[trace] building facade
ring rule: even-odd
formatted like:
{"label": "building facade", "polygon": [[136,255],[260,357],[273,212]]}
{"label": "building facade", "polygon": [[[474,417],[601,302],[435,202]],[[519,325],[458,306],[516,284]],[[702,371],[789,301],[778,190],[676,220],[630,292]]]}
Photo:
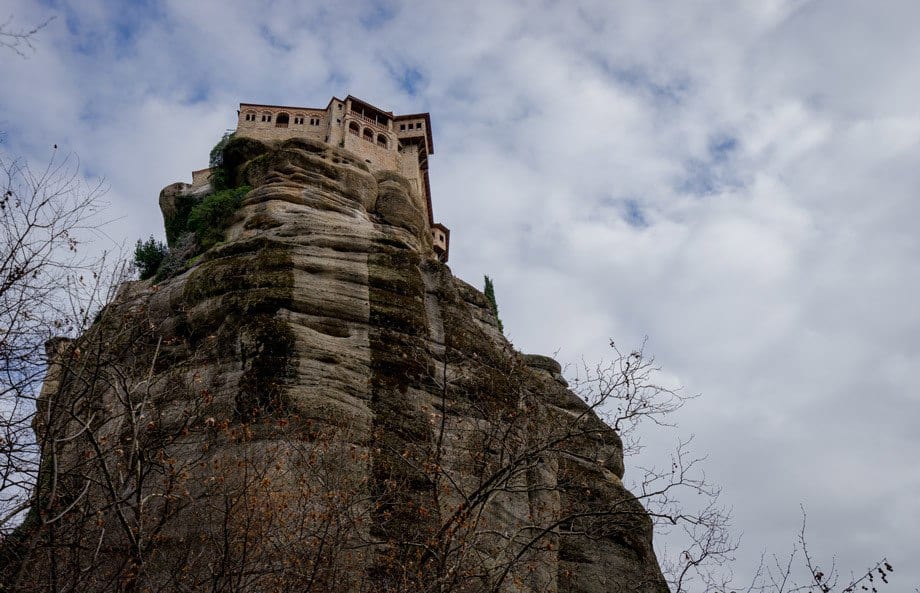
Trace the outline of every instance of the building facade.
{"label": "building facade", "polygon": [[428,174],[428,158],[434,152],[429,112],[397,116],[350,95],[343,100],[333,97],[325,108],[284,106],[241,103],[238,112],[237,135],[265,141],[283,140],[299,137],[305,137],[344,148],[362,157],[372,171],[384,170],[397,172],[406,178],[423,199],[427,207],[427,218],[435,253],[443,262],[448,259],[450,232],[444,225],[434,222]]}

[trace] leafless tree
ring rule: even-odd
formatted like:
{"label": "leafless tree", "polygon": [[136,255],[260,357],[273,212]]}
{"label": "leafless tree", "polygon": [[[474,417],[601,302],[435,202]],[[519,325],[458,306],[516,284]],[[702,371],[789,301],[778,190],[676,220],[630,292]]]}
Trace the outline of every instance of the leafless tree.
{"label": "leafless tree", "polygon": [[60,157],[55,151],[48,163],[40,169],[34,169],[21,160],[9,160],[0,154],[0,282],[0,533],[7,531],[28,505],[28,495],[37,477],[37,448],[30,426],[35,400],[45,369],[45,342],[54,336],[74,334],[86,326],[103,298],[101,270],[106,266],[83,255],[79,249],[82,238],[97,227],[102,185],[85,188],[78,173],[77,162],[71,157]]}
{"label": "leafless tree", "polygon": [[28,57],[29,53],[35,51],[34,42],[35,36],[43,29],[48,26],[55,17],[50,17],[31,27],[21,27],[15,25],[13,16],[12,15],[0,24],[0,48],[8,49],[14,52],[21,57]]}
{"label": "leafless tree", "polygon": [[889,584],[888,577],[895,569],[884,557],[862,572],[849,572],[849,577],[842,574],[835,557],[825,564],[820,563],[809,548],[806,531],[807,521],[807,513],[803,506],[802,511],[802,524],[791,552],[785,557],[774,555],[769,559],[763,558],[747,591],[761,593],[853,593],[860,591],[875,593],[882,587]]}
{"label": "leafless tree", "polygon": [[[730,512],[719,503],[721,491],[718,485],[709,480],[704,471],[705,456],[693,455],[691,447],[693,438],[678,437],[667,463],[657,466],[635,465],[633,471],[639,474],[629,484],[652,517],[658,537],[668,536],[681,544],[677,550],[663,549],[662,568],[671,589],[676,593],[689,590],[723,591],[731,579],[730,567],[740,540],[732,529]],[[610,361],[589,365],[583,363],[573,380],[573,389],[588,402],[596,402],[596,412],[622,437],[624,455],[635,460],[643,449],[642,436],[650,430],[676,429],[675,414],[685,405],[699,396],[664,386],[658,381],[661,371],[653,358],[645,353],[646,343],[626,354],[611,340],[610,346],[614,356]]]}

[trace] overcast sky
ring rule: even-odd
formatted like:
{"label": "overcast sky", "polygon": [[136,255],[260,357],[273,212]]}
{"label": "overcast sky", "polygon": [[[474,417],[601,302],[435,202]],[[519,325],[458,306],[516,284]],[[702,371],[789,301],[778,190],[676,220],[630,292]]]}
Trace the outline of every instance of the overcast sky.
{"label": "overcast sky", "polygon": [[912,591],[920,582],[920,436],[920,306],[916,303],[920,281],[920,34],[920,4],[909,0],[652,0],[351,2],[206,0],[122,1],[2,0],[0,19],[13,16],[12,28],[53,18],[26,59],[0,52],[0,150],[41,163],[55,144],[79,156],[85,176],[108,182],[112,239],[132,244],[137,237],[164,236],[156,198],[162,187],[206,166],[209,148],[234,124],[239,101],[324,107],[332,95],[352,94],[395,113],[431,112],[435,149],[430,165],[435,218],[452,229],[450,264],[456,276],[481,287],[483,273],[493,277],[507,335],[524,352],[555,353],[562,363],[609,357],[608,338],[630,349],[645,337],[668,379],[701,396],[681,413],[679,433],[652,436],[653,443],[692,434],[743,535],[736,573],[743,580],[762,552],[786,554],[807,508],[812,552],[854,571],[885,554],[894,566],[891,591]]}

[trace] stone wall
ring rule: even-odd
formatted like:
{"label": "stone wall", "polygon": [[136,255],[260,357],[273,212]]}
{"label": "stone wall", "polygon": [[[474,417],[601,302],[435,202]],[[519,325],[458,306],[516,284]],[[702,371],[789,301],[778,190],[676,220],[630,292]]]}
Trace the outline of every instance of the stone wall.
{"label": "stone wall", "polygon": [[[386,127],[374,124],[370,124],[346,115],[343,123],[344,127],[344,148],[360,156],[372,170],[382,170],[397,171],[397,149],[396,138]],[[349,130],[353,121],[360,127],[360,132],[357,136]],[[383,135],[386,139],[387,147],[380,146],[377,142],[378,135]],[[365,139],[365,130],[372,135],[373,140]]]}
{"label": "stone wall", "polygon": [[[307,137],[325,141],[329,134],[331,115],[325,109],[279,106],[267,106],[242,104],[238,116],[237,134],[265,141],[278,140],[285,140],[296,137]],[[287,125],[278,126],[278,117],[283,114],[289,116]]]}
{"label": "stone wall", "polygon": [[209,182],[211,171],[210,167],[205,169],[197,170],[192,172],[192,184],[191,184],[193,188],[198,188],[203,186]]}
{"label": "stone wall", "polygon": [[424,197],[425,190],[419,167],[419,149],[418,145],[412,144],[407,144],[402,147],[398,155],[398,166],[397,171],[411,182],[417,192]]}

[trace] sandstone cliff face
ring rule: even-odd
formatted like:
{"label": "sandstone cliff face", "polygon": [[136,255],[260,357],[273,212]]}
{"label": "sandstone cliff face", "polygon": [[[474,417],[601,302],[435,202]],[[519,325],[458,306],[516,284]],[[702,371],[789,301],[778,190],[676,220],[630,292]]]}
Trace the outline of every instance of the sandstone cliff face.
{"label": "sandstone cliff face", "polygon": [[252,186],[223,243],[202,255],[187,272],[161,283],[129,282],[87,335],[64,348],[46,384],[37,428],[46,440],[44,514],[65,513],[52,530],[35,528],[31,554],[16,577],[22,589],[97,591],[458,591],[535,592],[666,591],[651,544],[651,523],[640,504],[622,487],[623,464],[620,440],[565,386],[551,360],[517,354],[499,332],[483,295],[432,258],[423,205],[406,181],[394,174],[371,173],[353,155],[321,143],[291,141],[239,156],[238,180]]}

